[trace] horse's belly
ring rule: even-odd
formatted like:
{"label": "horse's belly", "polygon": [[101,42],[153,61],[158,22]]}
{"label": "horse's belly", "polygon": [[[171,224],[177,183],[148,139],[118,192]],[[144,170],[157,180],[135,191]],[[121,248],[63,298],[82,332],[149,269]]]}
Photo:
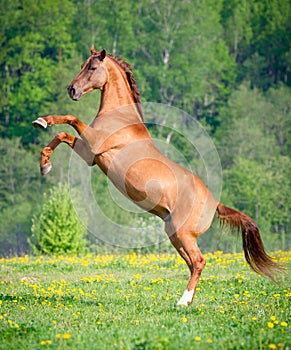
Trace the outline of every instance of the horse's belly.
{"label": "horse's belly", "polygon": [[176,164],[163,155],[148,142],[136,142],[127,146],[114,155],[108,168],[107,175],[119,190],[134,202],[140,207],[159,216],[164,219],[170,217],[173,229],[177,230],[184,225],[190,225],[195,228],[196,232],[204,230],[204,227],[208,227],[212,220],[216,209],[217,203],[201,180],[192,173]]}

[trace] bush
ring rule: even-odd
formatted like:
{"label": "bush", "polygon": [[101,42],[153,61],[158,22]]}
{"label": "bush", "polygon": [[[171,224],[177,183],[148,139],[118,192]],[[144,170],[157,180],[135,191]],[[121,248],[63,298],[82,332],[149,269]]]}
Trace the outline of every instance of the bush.
{"label": "bush", "polygon": [[31,229],[32,233],[32,237],[29,241],[34,253],[39,254],[80,254],[85,252],[86,248],[86,242],[84,238],[85,229],[78,218],[71,201],[70,194],[68,187],[60,184],[50,189],[48,194],[44,194],[42,209],[40,216],[35,215],[32,220],[32,225]]}

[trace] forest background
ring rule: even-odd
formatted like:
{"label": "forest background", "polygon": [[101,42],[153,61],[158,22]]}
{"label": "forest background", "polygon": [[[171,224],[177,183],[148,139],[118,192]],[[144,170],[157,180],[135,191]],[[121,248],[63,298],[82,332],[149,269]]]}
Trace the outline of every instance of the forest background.
{"label": "forest background", "polygon": [[[67,96],[66,87],[80,69],[80,65],[89,54],[92,42],[97,50],[104,49],[127,60],[133,67],[142,101],[158,102],[181,109],[200,122],[210,135],[218,150],[223,171],[223,186],[221,202],[246,213],[257,221],[268,249],[290,249],[290,148],[291,98],[291,8],[289,0],[159,0],[105,0],[41,0],[0,0],[0,41],[1,90],[0,111],[0,256],[31,253],[28,240],[32,235],[32,218],[41,215],[44,203],[44,193],[67,181],[68,166],[71,152],[67,146],[59,147],[53,158],[53,171],[45,177],[39,175],[39,161],[40,151],[57,131],[66,129],[57,126],[46,132],[33,129],[31,123],[37,116],[49,114],[74,114],[88,123],[96,115],[99,101],[99,93],[91,93],[76,104]],[[121,212],[111,204],[107,191],[107,179],[96,170],[95,183],[100,202],[107,214],[122,223],[134,220],[147,227],[150,219],[132,217]],[[223,241],[216,232],[201,240],[205,252],[219,248],[234,249],[222,245]],[[92,250],[104,249],[104,244],[87,232],[88,247]],[[187,145],[177,138],[173,142],[187,158]],[[168,139],[165,133],[159,136]]]}

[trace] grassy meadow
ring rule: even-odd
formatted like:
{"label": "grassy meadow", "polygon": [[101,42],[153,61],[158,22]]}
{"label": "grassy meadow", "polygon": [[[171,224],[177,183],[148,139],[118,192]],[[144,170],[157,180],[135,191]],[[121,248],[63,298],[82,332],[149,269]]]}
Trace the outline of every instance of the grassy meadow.
{"label": "grassy meadow", "polygon": [[[133,253],[126,255],[88,255],[81,257],[30,257],[30,256],[0,259],[1,278],[0,287],[0,349],[124,349],[140,350],[147,349],[291,349],[290,299],[291,295],[290,281],[287,274],[281,277],[279,286],[251,272],[245,263],[242,254],[226,254],[219,252],[205,254],[207,261],[193,304],[189,307],[175,307],[188,282],[188,271],[184,262],[175,254],[170,255],[162,254],[137,255]],[[291,262],[291,252],[274,252],[276,259],[287,264]]]}

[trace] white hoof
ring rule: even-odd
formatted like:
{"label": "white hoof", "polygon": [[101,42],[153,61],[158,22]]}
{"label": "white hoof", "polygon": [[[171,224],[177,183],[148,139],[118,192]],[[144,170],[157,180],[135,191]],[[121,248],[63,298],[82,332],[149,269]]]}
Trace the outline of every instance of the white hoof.
{"label": "white hoof", "polygon": [[194,289],[193,289],[189,291],[186,289],[183,294],[181,298],[177,303],[176,306],[187,306],[191,304],[194,296]]}
{"label": "white hoof", "polygon": [[36,128],[40,129],[44,129],[47,128],[47,123],[44,119],[40,117],[41,118],[39,118],[32,122],[32,125]]}
{"label": "white hoof", "polygon": [[48,174],[52,168],[52,166],[50,162],[47,163],[43,166],[41,168],[41,174],[44,175]]}

